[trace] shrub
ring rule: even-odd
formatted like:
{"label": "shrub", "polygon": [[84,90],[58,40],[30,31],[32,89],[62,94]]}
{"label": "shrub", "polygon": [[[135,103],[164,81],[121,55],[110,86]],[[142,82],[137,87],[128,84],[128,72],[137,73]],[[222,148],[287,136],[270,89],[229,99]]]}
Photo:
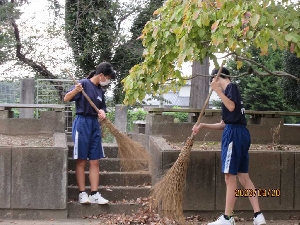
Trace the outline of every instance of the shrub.
{"label": "shrub", "polygon": [[147,112],[145,111],[141,108],[135,108],[137,109],[129,110],[128,109],[127,118],[127,132],[132,132],[133,130],[134,123],[132,122],[139,120],[143,120],[143,122],[146,118]]}
{"label": "shrub", "polygon": [[[174,122],[177,123],[188,122],[188,113],[180,112],[166,112],[162,114],[167,115],[173,115],[174,117]],[[172,107],[175,108],[181,108],[179,107]]]}

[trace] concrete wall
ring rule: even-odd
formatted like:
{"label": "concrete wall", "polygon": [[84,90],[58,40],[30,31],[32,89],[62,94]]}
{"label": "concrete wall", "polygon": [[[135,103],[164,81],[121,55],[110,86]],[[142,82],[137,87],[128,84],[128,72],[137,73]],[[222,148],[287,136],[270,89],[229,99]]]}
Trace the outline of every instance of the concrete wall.
{"label": "concrete wall", "polygon": [[[300,210],[300,148],[299,151],[291,152],[274,151],[266,150],[249,152],[250,156],[249,174],[256,187],[262,190],[274,190],[273,192],[280,192],[280,197],[259,197],[261,209],[267,214],[269,218],[277,219],[288,218],[297,214]],[[184,196],[183,208],[185,212],[199,212],[203,213],[212,212],[218,213],[223,212],[225,205],[225,195],[226,187],[223,175],[221,171],[221,166],[220,151],[191,151],[186,181],[186,188]],[[152,181],[154,185],[160,178],[173,164],[177,159],[180,151],[171,149],[167,141],[162,136],[151,136],[139,134],[132,134],[133,139],[142,143],[147,150],[151,154],[153,162],[151,163]],[[247,197],[239,197],[236,203],[235,212],[242,212],[251,217],[253,212],[249,201]],[[242,189],[239,184],[238,188]]]}
{"label": "concrete wall", "polygon": [[[271,130],[278,126],[281,121],[280,136],[280,142],[277,144],[287,144],[298,145],[300,144],[300,140],[299,136],[300,132],[300,126],[289,126],[283,125],[282,126],[283,122],[281,118],[261,118],[259,124],[248,123],[247,127],[251,135],[251,139],[253,144],[267,144],[273,142],[273,133]],[[145,134],[150,135],[160,135],[173,142],[182,142],[186,140],[192,133],[192,128],[195,123],[174,123],[174,119],[173,116],[167,115],[162,115],[148,114],[146,118],[146,123]],[[215,141],[219,142],[221,139],[222,131],[216,130],[204,129],[198,133],[195,138],[195,141]],[[215,123],[220,122],[222,116],[214,114],[215,115],[207,115],[203,116],[201,122],[206,123]]]}
{"label": "concrete wall", "polygon": [[0,133],[3,135],[20,135],[45,134],[53,136],[53,146],[49,147],[45,147],[41,146],[37,147],[7,146],[0,146],[0,163],[1,167],[0,172],[0,218],[34,219],[67,218],[67,166],[68,154],[64,122],[65,122],[64,113],[53,111],[41,112],[41,119],[17,119],[9,118],[8,111],[2,110],[0,113]]}
{"label": "concrete wall", "polygon": [[0,133],[3,134],[8,135],[35,134],[42,134],[65,133],[65,113],[62,111],[41,111],[40,118],[38,119],[31,119],[27,118],[23,119],[15,118],[9,118],[9,110],[0,110]]}
{"label": "concrete wall", "polygon": [[[65,134],[55,134],[53,139],[57,139],[53,147],[0,147],[0,162],[3,166],[0,172],[0,218],[21,218],[32,219],[32,210],[36,211],[35,215],[38,210],[40,218],[50,218],[49,211],[53,217],[53,210],[57,210],[58,214],[56,217],[60,217],[67,218],[67,151]],[[22,213],[18,213],[21,209]]]}

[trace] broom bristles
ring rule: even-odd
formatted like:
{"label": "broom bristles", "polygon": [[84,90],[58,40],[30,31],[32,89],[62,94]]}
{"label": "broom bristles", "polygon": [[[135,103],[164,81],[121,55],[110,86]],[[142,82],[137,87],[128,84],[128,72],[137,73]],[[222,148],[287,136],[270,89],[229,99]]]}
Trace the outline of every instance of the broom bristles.
{"label": "broom bristles", "polygon": [[121,163],[121,167],[125,170],[127,171],[142,170],[146,168],[149,165],[150,157],[147,151],[138,143],[134,141],[128,136],[117,129],[112,122],[107,119],[105,119],[100,122],[102,123],[108,128],[111,133],[115,138],[118,146],[118,153]]}
{"label": "broom bristles", "polygon": [[159,210],[163,215],[182,224],[186,222],[183,214],[182,205],[187,169],[190,157],[190,152],[192,148],[193,144],[193,138],[189,137],[186,142],[179,156],[173,165],[162,178],[152,189],[150,195],[150,207],[155,210]]}

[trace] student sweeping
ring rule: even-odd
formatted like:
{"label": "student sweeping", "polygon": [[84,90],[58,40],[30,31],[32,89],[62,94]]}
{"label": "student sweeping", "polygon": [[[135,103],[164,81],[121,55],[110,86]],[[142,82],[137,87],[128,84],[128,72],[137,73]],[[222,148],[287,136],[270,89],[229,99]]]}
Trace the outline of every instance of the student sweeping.
{"label": "student sweeping", "polygon": [[[74,144],[73,154],[73,158],[76,159],[76,177],[79,190],[79,203],[84,204],[96,203],[99,204],[107,204],[109,201],[103,197],[101,195],[98,191],[99,181],[99,159],[105,157],[102,145],[101,132],[101,128],[97,119],[103,120],[106,116],[106,107],[103,89],[101,87],[109,84],[111,79],[115,79],[115,73],[110,63],[102,62],[96,68],[96,70],[92,71],[87,78],[79,81],[76,85],[71,88],[64,98],[64,101],[75,101],[76,105],[76,116],[73,122],[72,131],[72,136]],[[90,195],[88,195],[85,189],[85,166],[88,159],[89,161],[89,178],[91,189]],[[83,89],[99,110],[98,114],[83,95],[82,91]]]}
{"label": "student sweeping", "polygon": [[[210,225],[236,225],[233,216],[233,211],[236,199],[235,195],[237,188],[237,177],[245,190],[252,190],[252,193],[255,193],[255,187],[250,178],[248,172],[249,159],[248,152],[251,143],[250,134],[246,126],[245,110],[243,104],[240,93],[236,85],[232,83],[229,77],[230,73],[226,68],[222,68],[221,74],[217,81],[214,77],[211,83],[211,87],[218,95],[222,101],[222,119],[220,123],[212,124],[200,123],[197,127],[195,124],[191,131],[196,135],[200,129],[205,128],[219,130],[223,130],[221,149],[222,171],[225,175],[226,191],[226,197],[225,212],[215,221],[207,224]],[[253,225],[265,225],[266,223],[264,216],[261,212],[258,200],[258,196],[253,194],[253,196],[249,198],[251,204],[254,211]],[[215,69],[211,72],[213,76],[217,74],[218,69]]]}

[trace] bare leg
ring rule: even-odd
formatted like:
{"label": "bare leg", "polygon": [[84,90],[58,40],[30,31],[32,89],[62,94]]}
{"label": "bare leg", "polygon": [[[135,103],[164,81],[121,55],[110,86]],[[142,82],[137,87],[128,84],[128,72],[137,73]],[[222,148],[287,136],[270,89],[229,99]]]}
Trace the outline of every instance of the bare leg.
{"label": "bare leg", "polygon": [[236,175],[228,174],[229,173],[225,174],[226,190],[226,200],[225,211],[225,215],[232,216],[233,211],[236,199],[235,195],[235,191],[237,187],[236,179]]}
{"label": "bare leg", "polygon": [[[254,184],[253,183],[250,178],[248,173],[238,173],[238,178],[240,182],[244,189],[250,189],[254,190],[255,188]],[[253,208],[254,212],[259,212],[260,210],[258,199],[258,197],[256,194],[255,196],[249,197],[250,202]]]}
{"label": "bare leg", "polygon": [[76,166],[76,175],[77,183],[79,190],[80,191],[84,191],[85,189],[85,170],[86,160],[77,159]]}
{"label": "bare leg", "polygon": [[91,186],[91,191],[98,191],[99,181],[99,175],[100,177],[99,170],[99,160],[90,160],[90,161],[89,178]]}

